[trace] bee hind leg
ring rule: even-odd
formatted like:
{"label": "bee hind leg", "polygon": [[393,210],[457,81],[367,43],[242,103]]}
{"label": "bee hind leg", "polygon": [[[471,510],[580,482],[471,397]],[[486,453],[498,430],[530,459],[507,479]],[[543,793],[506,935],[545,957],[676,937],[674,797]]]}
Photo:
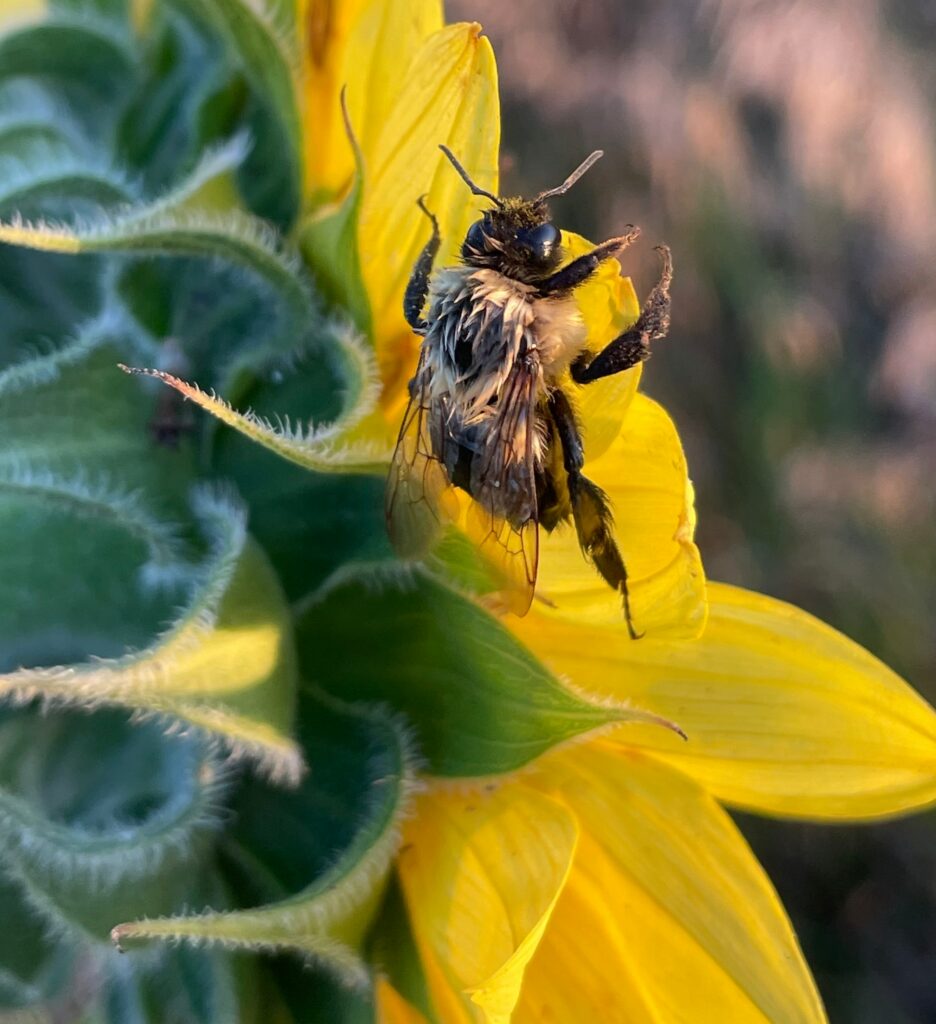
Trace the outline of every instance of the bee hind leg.
{"label": "bee hind leg", "polygon": [[414,332],[420,334],[424,334],[428,323],[421,315],[428,294],[429,280],[436,255],[440,246],[440,233],[437,219],[425,205],[425,195],[416,200],[419,207],[432,222],[432,234],[430,240],[426,243],[415,264],[404,295],[403,308],[405,318]]}
{"label": "bee hind leg", "polygon": [[627,627],[631,639],[640,639],[644,634],[636,632],[631,611],[626,566],[613,535],[613,515],[608,497],[603,490],[581,472],[584,461],[582,441],[569,400],[558,389],[550,397],[548,407],[561,443],[572,514],[580,546],[586,557],[612,589],[621,593]]}
{"label": "bee hind leg", "polygon": [[650,342],[666,337],[670,322],[670,290],[673,274],[671,254],[667,247],[661,246],[656,249],[661,254],[662,268],[659,280],[651,291],[636,323],[628,330],[612,341],[593,359],[587,353],[574,362],[571,368],[571,376],[576,383],[585,384],[625,370],[647,359],[650,354]]}

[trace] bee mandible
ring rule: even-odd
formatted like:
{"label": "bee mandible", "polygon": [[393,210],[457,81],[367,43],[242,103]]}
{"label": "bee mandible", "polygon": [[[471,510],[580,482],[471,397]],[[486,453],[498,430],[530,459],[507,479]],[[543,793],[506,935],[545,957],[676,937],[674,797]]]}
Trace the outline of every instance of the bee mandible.
{"label": "bee mandible", "polygon": [[522,615],[528,611],[536,586],[539,526],[549,532],[572,519],[582,551],[608,585],[620,593],[630,637],[639,638],[631,614],[625,563],[614,537],[612,508],[605,492],[583,474],[584,448],[574,403],[574,389],[632,367],[649,356],[651,342],[665,337],[669,326],[672,265],[669,249],[661,245],[662,272],[635,324],[595,354],[573,294],[607,260],[623,252],[640,234],[634,226],[565,264],[560,231],[552,221],[547,200],[565,194],[604,153],[594,151],[562,184],[530,198],[497,196],[477,186],[448,147],[441,148],[472,193],[493,204],[470,227],[461,247],[461,263],[432,271],[440,243],[438,222],[421,197],[417,203],[432,224],[432,233],[413,269],[403,302],[406,321],[422,340],[416,372],[409,384],[409,404],[400,429],[387,486],[386,509],[390,538],[404,558],[423,555],[446,524],[461,514],[453,487],[470,496],[467,527],[490,566],[495,567],[510,610]]}

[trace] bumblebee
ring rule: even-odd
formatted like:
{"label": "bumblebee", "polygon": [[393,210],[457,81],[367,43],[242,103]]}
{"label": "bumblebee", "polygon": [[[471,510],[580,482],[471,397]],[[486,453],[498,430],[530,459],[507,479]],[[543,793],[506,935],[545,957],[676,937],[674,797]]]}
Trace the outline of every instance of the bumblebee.
{"label": "bumblebee", "polygon": [[547,200],[565,194],[604,153],[594,152],[560,185],[529,198],[497,196],[477,186],[447,146],[440,147],[473,194],[492,203],[466,233],[458,265],[432,270],[440,243],[438,223],[421,198],[417,203],[432,225],[432,234],[416,262],[404,298],[404,314],[412,330],[423,338],[388,480],[385,506],[391,540],[405,558],[423,555],[444,526],[465,513],[456,490],[471,497],[463,525],[497,574],[509,609],[521,615],[528,611],[536,583],[539,526],[548,531],[572,520],[584,555],[610,587],[620,593],[630,637],[639,638],[630,611],[626,566],[613,536],[613,514],[606,494],[583,474],[584,451],[572,390],[627,369],[648,358],[651,342],[664,337],[669,327],[672,266],[669,250],[661,245],[662,272],[635,324],[597,353],[592,350],[573,294],[605,261],[622,253],[640,234],[634,226],[565,264],[560,232],[552,221]]}

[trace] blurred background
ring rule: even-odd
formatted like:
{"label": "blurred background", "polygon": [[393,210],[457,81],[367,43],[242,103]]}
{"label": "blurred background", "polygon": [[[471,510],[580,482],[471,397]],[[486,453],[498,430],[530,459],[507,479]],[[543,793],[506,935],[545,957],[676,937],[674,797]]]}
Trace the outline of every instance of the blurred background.
{"label": "blurred background", "polygon": [[[652,245],[665,240],[673,249],[676,271],[672,328],[644,375],[644,389],[667,406],[680,429],[697,489],[700,542],[709,576],[754,588],[807,608],[865,645],[936,700],[936,0],[448,0],[448,18],[481,21],[498,53],[504,116],[503,191],[531,193],[557,183],[592,149],[603,148],[607,156],[555,210],[559,224],[601,241],[634,221],[644,237],[625,257],[625,267],[644,296],[659,272]],[[740,824],[775,882],[790,912],[835,1024],[932,1024],[936,1019],[936,813],[904,821],[859,828],[777,823],[742,816]]]}

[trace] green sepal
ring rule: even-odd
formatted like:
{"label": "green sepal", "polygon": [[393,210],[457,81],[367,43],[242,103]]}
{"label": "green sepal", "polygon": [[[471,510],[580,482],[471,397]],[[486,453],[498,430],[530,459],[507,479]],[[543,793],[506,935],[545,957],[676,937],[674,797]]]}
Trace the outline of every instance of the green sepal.
{"label": "green sepal", "polygon": [[236,891],[256,905],[235,911],[139,921],[121,925],[113,931],[114,941],[123,946],[141,939],[160,939],[265,951],[288,950],[319,962],[351,986],[366,987],[370,981],[367,967],[357,952],[381,899],[415,776],[414,756],[408,735],[401,723],[380,707],[346,706],[308,690],[300,701],[300,740],[310,768],[299,788],[275,791],[257,779],[247,781],[235,801],[236,820],[223,841],[224,859]]}
{"label": "green sepal", "polygon": [[412,931],[408,909],[398,878],[395,874],[388,884],[385,898],[369,940],[369,958],[376,971],[385,976],[400,995],[423,1015],[429,1024],[442,1024],[433,1004],[429,986]]}
{"label": "green sepal", "polygon": [[[296,675],[288,611],[277,580],[260,548],[246,535],[243,511],[229,499],[203,490],[195,496],[195,517],[202,525],[211,548],[201,563],[157,566],[148,575],[156,583],[165,576],[172,582],[192,578],[188,604],[170,628],[143,648],[125,655],[47,667],[22,668],[0,676],[0,694],[20,701],[34,698],[86,707],[114,705],[194,726],[221,738],[235,754],[249,757],[272,776],[292,783],[302,772],[302,756],[292,737]],[[125,582],[130,594],[135,582],[132,577]],[[119,610],[122,605],[111,598],[111,603]]]}
{"label": "green sepal", "polygon": [[[668,724],[646,712],[620,704],[596,703],[574,692],[551,673],[493,615],[424,572],[392,562],[371,566],[347,566],[302,604],[297,613],[296,636],[302,674],[344,700],[386,701],[403,712],[413,725],[430,774],[473,778],[518,770],[555,745],[600,728],[632,720]],[[367,643],[360,642],[365,623]]]}
{"label": "green sepal", "polygon": [[122,366],[128,373],[157,379],[209,413],[216,419],[278,455],[306,469],[318,472],[362,474],[384,474],[390,455],[389,440],[386,435],[371,433],[368,418],[376,406],[379,385],[372,355],[349,329],[336,324],[330,332],[327,350],[340,368],[339,372],[345,385],[343,397],[345,406],[335,419],[319,426],[285,422],[276,425],[250,411],[240,412],[223,399],[171,374],[157,369]]}
{"label": "green sepal", "polygon": [[[290,601],[296,601],[318,588],[331,573],[350,560],[375,560],[393,558],[386,532],[383,508],[384,475],[311,472],[295,462],[271,457],[269,452],[240,433],[226,429],[219,434],[213,453],[213,466],[221,477],[232,480],[251,510],[251,530],[270,557]],[[243,397],[260,417],[296,422],[329,420],[340,411],[341,396],[334,374],[324,372],[318,360],[302,362],[280,378],[260,381]]]}
{"label": "green sepal", "polygon": [[204,19],[218,31],[227,43],[233,59],[240,65],[255,91],[265,102],[281,125],[288,149],[286,159],[292,166],[292,186],[298,192],[302,175],[303,129],[299,106],[301,93],[300,76],[300,58],[293,19],[279,15],[266,3],[248,3],[243,0],[170,0],[176,8]]}
{"label": "green sepal", "polygon": [[298,244],[305,260],[312,270],[323,293],[336,305],[346,310],[361,333],[367,337],[372,335],[372,315],[361,268],[358,244],[358,226],[364,189],[365,167],[360,147],[352,129],[342,96],[342,111],[355,162],[355,172],[347,192],[342,200],[317,209],[305,218],[298,228]]}
{"label": "green sepal", "polygon": [[278,1016],[270,1019],[269,1024],[378,1024],[372,991],[348,987],[340,978],[316,965],[303,964],[294,958],[279,956],[270,966],[271,984],[280,1003]]}
{"label": "green sepal", "polygon": [[123,94],[134,75],[135,55],[132,38],[110,19],[85,15],[72,15],[61,13],[39,24],[15,29],[0,38],[0,79],[25,76],[56,80],[100,98]]}
{"label": "green sepal", "polygon": [[52,927],[75,939],[86,938],[105,942],[111,927],[127,914],[165,913],[203,897],[208,852],[218,826],[218,805],[227,784],[217,757],[203,741],[166,735],[156,724],[134,724],[118,711],[99,711],[93,718],[74,712],[41,713],[31,708],[0,710],[0,863],[7,874],[19,883],[28,901]]}
{"label": "green sepal", "polygon": [[50,936],[47,924],[41,920],[27,901],[24,891],[10,879],[0,874],[0,905],[2,912],[3,927],[0,931],[0,1022],[6,1022],[15,1010],[36,1012],[41,1004],[52,1004],[67,987],[76,959],[75,946]]}
{"label": "green sepal", "polygon": [[157,358],[157,349],[135,328],[131,320],[117,309],[110,308],[85,325],[77,337],[51,352],[20,361],[0,372],[0,434],[5,440],[0,452],[0,471],[10,473],[28,468],[66,480],[79,480],[92,489],[116,490],[114,483],[103,488],[102,481],[119,481],[122,492],[138,491],[162,517],[177,519],[188,513],[188,492],[195,479],[195,453],[191,444],[184,443],[175,449],[153,443],[151,426],[158,407],[158,389],[130,385],[116,368],[120,358]]}

